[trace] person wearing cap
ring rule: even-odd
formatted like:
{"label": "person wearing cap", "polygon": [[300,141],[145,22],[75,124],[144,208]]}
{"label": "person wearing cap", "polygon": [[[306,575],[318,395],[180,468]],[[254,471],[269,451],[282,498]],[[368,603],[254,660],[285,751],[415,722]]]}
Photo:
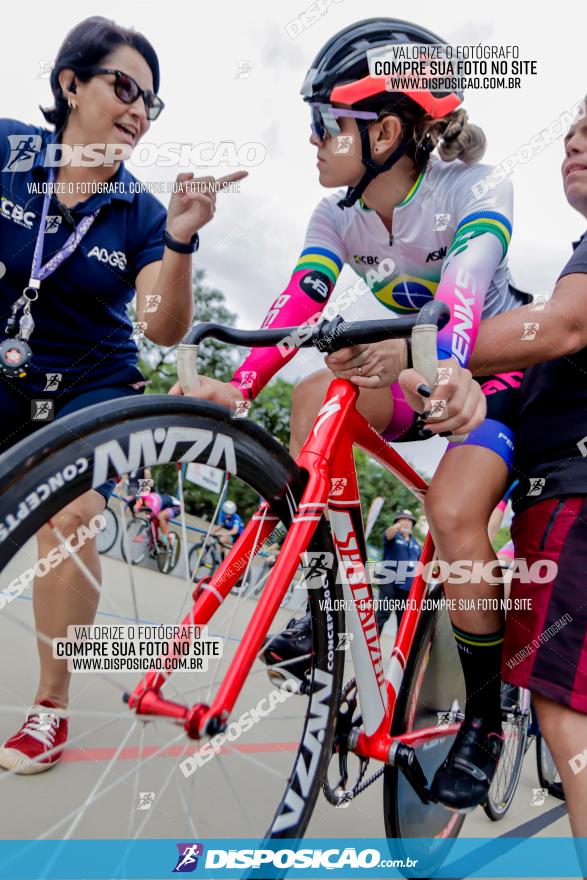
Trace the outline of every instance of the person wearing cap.
{"label": "person wearing cap", "polygon": [[[383,533],[384,541],[383,560],[396,562],[397,566],[393,572],[386,569],[386,581],[379,586],[379,602],[376,613],[376,622],[380,635],[391,613],[394,600],[401,603],[407,598],[416,570],[416,563],[420,557],[421,547],[419,543],[412,534],[413,528],[417,520],[410,510],[404,509],[398,512],[391,525]],[[399,604],[396,609],[398,628],[405,608]]]}

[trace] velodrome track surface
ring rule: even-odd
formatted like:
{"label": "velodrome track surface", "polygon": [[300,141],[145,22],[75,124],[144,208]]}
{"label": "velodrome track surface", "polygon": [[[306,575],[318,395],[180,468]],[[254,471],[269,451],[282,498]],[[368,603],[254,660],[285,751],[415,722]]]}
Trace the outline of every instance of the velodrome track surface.
{"label": "velodrome track surface", "polygon": [[[59,765],[47,773],[26,777],[0,772],[1,836],[6,839],[32,838],[52,827],[57,819],[74,810],[106,770],[103,789],[119,778],[124,780],[99,798],[70,832],[73,838],[122,838],[133,836],[181,839],[183,834],[193,831],[182,817],[181,786],[186,783],[177,766],[185,752],[184,743],[169,746],[162,754],[152,757],[161,745],[177,737],[177,728],[165,728],[163,737],[146,724],[143,756],[151,757],[141,768],[140,791],[156,792],[150,810],[137,810],[138,796],[133,770],[139,754],[136,734],[112,764],[112,758],[130,726],[120,692],[110,683],[94,675],[78,674],[73,676],[71,706],[72,711],[124,712],[123,719],[107,725],[101,732],[87,735],[96,720],[80,715],[70,719],[70,742]],[[30,590],[1,611],[0,667],[3,671],[0,686],[0,742],[16,731],[32,698],[36,687],[37,660],[32,633],[18,624],[32,625],[32,604]],[[504,821],[492,824],[480,807],[464,822],[462,836],[492,838],[502,835],[567,837],[571,832],[564,804],[548,796],[542,805],[533,804],[534,790],[538,788],[533,745],[526,758],[516,798]],[[347,808],[335,809],[320,795],[306,836],[313,837],[384,837],[382,809],[382,782],[381,778]],[[139,619],[147,623],[169,620],[169,602],[175,609],[186,586],[181,579],[141,567],[135,570]],[[109,624],[133,622],[131,595],[125,580],[126,566],[117,559],[102,557],[104,594],[96,622]],[[6,582],[34,560],[34,547],[30,543],[13,562]],[[270,759],[287,774],[291,768],[291,756],[281,752]],[[225,798],[225,829],[229,832],[236,802]],[[250,614],[253,602],[241,601],[235,613],[242,616],[241,626]],[[392,649],[394,633],[389,625],[383,637],[384,656]],[[48,837],[61,838],[71,827],[71,820],[49,831]],[[275,730],[276,740],[289,741],[286,720]],[[286,623],[292,611],[284,609],[279,611],[279,623]],[[259,678],[259,698],[267,693],[267,684]],[[129,672],[118,678],[128,683]],[[138,682],[138,674],[132,674],[131,681]]]}

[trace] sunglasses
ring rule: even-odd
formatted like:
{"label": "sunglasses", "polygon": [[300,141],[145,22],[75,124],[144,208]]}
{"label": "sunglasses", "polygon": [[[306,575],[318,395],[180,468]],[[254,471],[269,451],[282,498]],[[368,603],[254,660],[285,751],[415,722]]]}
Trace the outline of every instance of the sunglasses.
{"label": "sunglasses", "polygon": [[136,81],[129,75],[118,70],[101,67],[92,67],[87,72],[92,76],[102,74],[114,75],[115,79],[113,85],[115,94],[120,100],[126,104],[133,104],[139,97],[143,98],[147,118],[152,121],[158,118],[165,105],[161,99],[153,92],[149,90],[142,89]]}
{"label": "sunglasses", "polygon": [[337,121],[340,118],[351,118],[374,121],[379,118],[378,114],[374,112],[364,111],[356,111],[348,109],[342,109],[336,108],[329,104],[319,103],[310,103],[311,115],[311,127],[313,132],[321,142],[329,137],[341,134],[341,129]]}

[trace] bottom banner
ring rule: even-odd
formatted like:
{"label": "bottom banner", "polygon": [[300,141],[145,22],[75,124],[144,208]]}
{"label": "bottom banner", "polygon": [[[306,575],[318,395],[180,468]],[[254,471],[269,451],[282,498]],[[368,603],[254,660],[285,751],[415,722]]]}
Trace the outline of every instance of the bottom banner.
{"label": "bottom banner", "polygon": [[303,878],[423,878],[583,878],[587,864],[587,839],[502,837],[495,839],[393,839],[379,838],[276,840],[260,842],[248,839],[156,840],[0,841],[0,876],[5,880],[105,880],[146,880],[171,877],[177,874],[193,874],[194,878],[265,878],[273,880],[280,877]]}

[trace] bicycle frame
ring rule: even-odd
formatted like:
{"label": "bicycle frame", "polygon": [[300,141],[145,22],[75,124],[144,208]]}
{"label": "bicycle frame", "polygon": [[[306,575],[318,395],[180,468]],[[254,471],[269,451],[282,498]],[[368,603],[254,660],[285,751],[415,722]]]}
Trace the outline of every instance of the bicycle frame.
{"label": "bicycle frame", "polygon": [[[139,714],[166,715],[184,723],[189,735],[196,739],[226,723],[300,561],[326,508],[343,579],[347,627],[352,634],[351,649],[364,727],[353,744],[354,753],[393,765],[400,745],[415,746],[439,737],[437,726],[391,736],[389,731],[406,664],[421,615],[421,603],[429,586],[420,573],[414,578],[396,642],[385,670],[371,599],[373,594],[365,572],[366,548],[352,446],[357,445],[391,472],[422,501],[428,485],[357,411],[358,389],[345,379],[334,379],[296,463],[309,474],[303,495],[274,566],[242,638],[210,706],[200,704],[187,708],[159,696],[167,675],[163,672],[148,672],[130,696],[129,705]],[[248,559],[258,550],[278,522],[265,503],[260,506],[215,574],[197,586],[195,604],[182,623],[205,625],[230,592],[241,570],[233,562]],[[433,560],[435,548],[428,534],[420,557],[424,567]],[[442,725],[442,737],[457,733],[459,723]],[[411,781],[422,797],[425,780],[415,777]]]}

